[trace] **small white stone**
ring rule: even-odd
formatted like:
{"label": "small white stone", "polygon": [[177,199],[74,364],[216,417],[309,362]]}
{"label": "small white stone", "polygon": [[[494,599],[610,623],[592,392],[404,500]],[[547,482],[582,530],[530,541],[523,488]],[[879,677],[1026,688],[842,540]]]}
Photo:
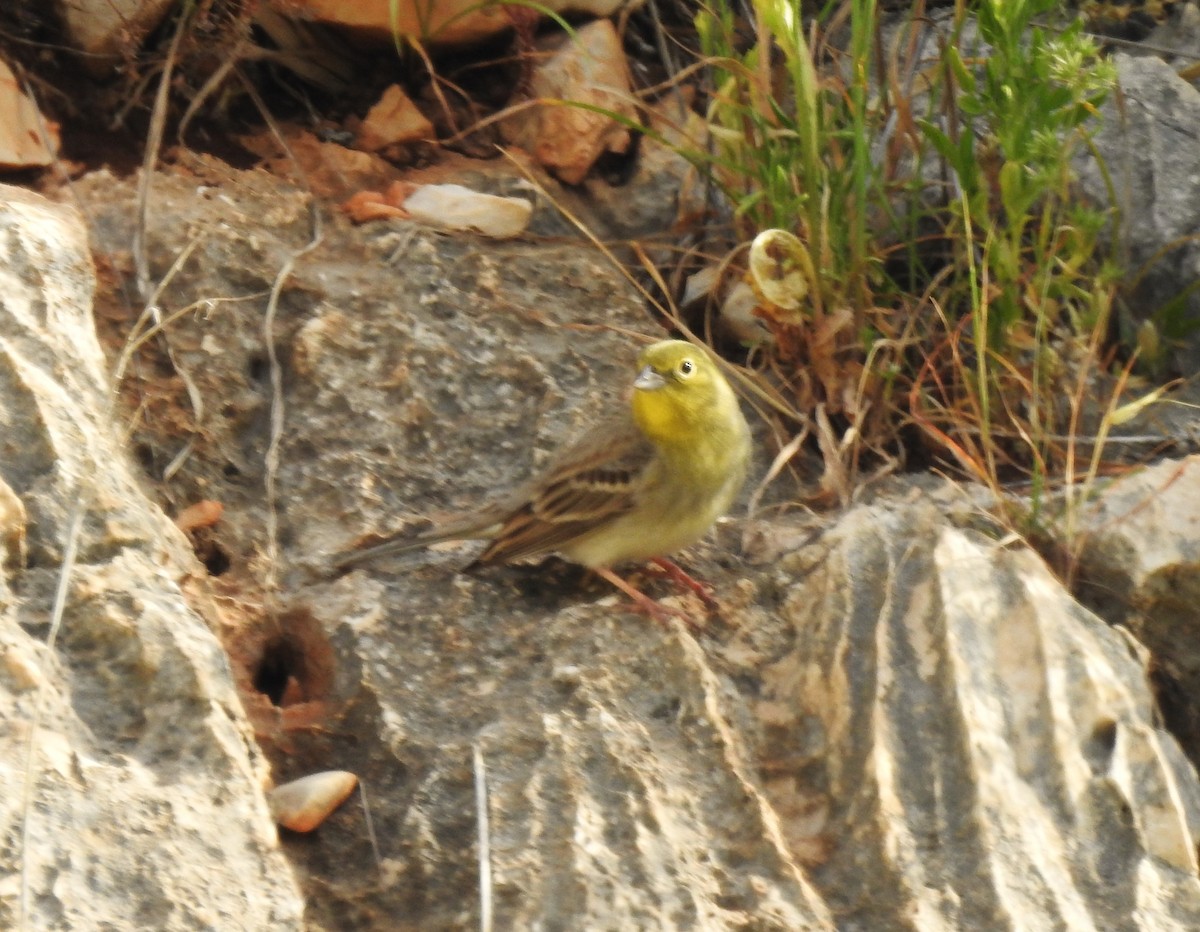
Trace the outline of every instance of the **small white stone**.
{"label": "small white stone", "polygon": [[510,238],[518,235],[526,229],[533,211],[532,203],[524,198],[496,196],[477,192],[457,184],[423,185],[405,199],[403,206],[413,219],[419,222],[444,229],[468,231],[495,238]]}

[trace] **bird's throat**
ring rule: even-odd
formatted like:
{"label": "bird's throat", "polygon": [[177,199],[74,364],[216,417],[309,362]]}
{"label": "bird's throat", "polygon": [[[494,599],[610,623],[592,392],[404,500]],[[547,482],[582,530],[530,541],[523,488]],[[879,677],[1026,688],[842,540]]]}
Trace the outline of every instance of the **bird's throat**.
{"label": "bird's throat", "polygon": [[655,393],[661,390],[634,390],[631,404],[633,417],[637,426],[646,437],[657,446],[672,446],[683,440],[689,426],[682,421],[677,408]]}

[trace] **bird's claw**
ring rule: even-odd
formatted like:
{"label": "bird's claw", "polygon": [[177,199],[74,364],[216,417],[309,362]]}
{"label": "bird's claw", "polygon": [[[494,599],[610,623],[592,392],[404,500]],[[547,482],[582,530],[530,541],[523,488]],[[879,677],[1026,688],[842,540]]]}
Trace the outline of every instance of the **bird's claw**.
{"label": "bird's claw", "polygon": [[668,626],[673,618],[679,619],[694,633],[700,633],[703,629],[689,614],[680,609],[666,605],[650,598],[609,570],[596,567],[597,574],[606,579],[632,600],[635,609]]}
{"label": "bird's claw", "polygon": [[695,594],[704,604],[707,609],[714,611],[718,609],[719,605],[715,598],[715,589],[710,585],[691,576],[673,561],[664,557],[652,558],[651,563],[660,569],[674,582]]}

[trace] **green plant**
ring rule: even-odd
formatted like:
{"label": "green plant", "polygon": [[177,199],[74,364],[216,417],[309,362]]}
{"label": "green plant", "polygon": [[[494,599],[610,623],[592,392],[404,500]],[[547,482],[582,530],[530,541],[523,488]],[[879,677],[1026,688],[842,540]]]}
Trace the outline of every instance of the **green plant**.
{"label": "green plant", "polygon": [[[959,219],[970,243],[982,239],[987,247],[981,258],[993,272],[994,300],[972,302],[974,310],[986,310],[991,339],[1000,338],[1028,314],[1041,315],[1040,294],[1047,294],[1080,267],[1076,260],[1059,269],[1051,259],[1054,233],[1073,230],[1071,260],[1094,253],[1101,220],[1099,214],[1070,205],[1068,198],[1072,178],[1071,155],[1078,132],[1113,86],[1115,72],[1077,23],[1053,35],[1031,25],[1033,16],[1050,11],[1056,0],[982,0],[977,7],[978,34],[991,47],[978,73],[967,67],[957,46],[948,44],[943,55],[949,73],[945,91],[955,135],[928,121],[921,123],[926,135],[954,174]],[[1036,247],[1034,277],[1042,287],[1027,294],[1029,248]]]}
{"label": "green plant", "polygon": [[1058,30],[1037,23],[1055,12],[1056,0],[985,0],[959,5],[934,61],[921,60],[915,34],[923,9],[913,10],[909,40],[882,41],[874,0],[832,2],[805,24],[793,0],[752,0],[754,45],[739,52],[737,16],[727,0],[711,0],[696,17],[697,34],[713,80],[706,113],[716,149],[702,165],[730,199],[741,236],[767,246],[751,251],[749,266],[766,268],[806,300],[777,302],[771,284],[759,286],[760,308],[776,335],[776,367],[794,390],[800,411],[821,404],[878,449],[910,422],[971,474],[997,487],[1005,476],[1023,472],[1039,490],[1052,470],[1072,482],[1074,450],[1063,444],[1082,425],[1088,379],[1111,364],[1109,330],[1118,269],[1102,256],[1107,216],[1074,196],[1072,158],[1116,75],[1077,23]]}
{"label": "green plant", "polygon": [[[1076,23],[1054,32],[1035,25],[1035,18],[1052,13],[1056,0],[982,0],[973,7],[981,46],[977,59],[965,59],[959,48],[967,19],[960,13],[952,41],[944,47],[941,119],[921,122],[922,131],[947,168],[953,193],[945,221],[946,240],[952,246],[950,289],[942,303],[954,321],[963,313],[969,315],[972,370],[959,375],[969,430],[957,432],[993,482],[1004,462],[1023,461],[1033,479],[1035,504],[1062,435],[1078,424],[1078,410],[1062,402],[1069,393],[1068,381],[1083,367],[1097,367],[1107,334],[1117,276],[1114,267],[1099,257],[1105,215],[1074,200],[1072,156],[1086,125],[1115,82],[1115,72]],[[997,427],[1026,450],[1016,459],[995,433]]]}
{"label": "green plant", "polygon": [[[775,350],[768,361],[787,388],[801,421],[815,411],[822,426],[828,477],[839,476],[836,492],[823,485],[823,495],[847,496],[862,448],[882,449],[889,431],[887,412],[897,345],[891,313],[878,305],[877,292],[890,290],[870,221],[889,206],[887,165],[874,157],[870,147],[887,116],[869,82],[877,22],[876,0],[848,0],[843,8],[849,42],[844,51],[826,42],[826,33],[803,20],[796,0],[750,0],[755,45],[741,52],[739,22],[728,0],[712,0],[695,17],[696,31],[712,84],[706,114],[715,149],[695,162],[713,179],[733,206],[734,226],[743,242],[761,234],[749,258],[759,298],[759,312],[773,332]],[[773,301],[776,290],[766,278],[783,280],[804,301]],[[836,425],[848,432],[842,442],[832,439]]]}
{"label": "green plant", "polygon": [[711,170],[748,232],[781,227],[799,235],[809,252],[809,264],[823,273],[808,285],[818,313],[852,301],[858,308],[867,305],[877,267],[866,228],[869,198],[880,190],[881,176],[869,153],[868,67],[876,20],[875,0],[851,0],[850,74],[845,80],[819,76],[796,0],[753,0],[756,45],[744,54],[737,53],[737,25],[732,6],[720,0],[701,9],[695,19],[700,45],[709,62],[713,91],[707,117],[718,151]]}

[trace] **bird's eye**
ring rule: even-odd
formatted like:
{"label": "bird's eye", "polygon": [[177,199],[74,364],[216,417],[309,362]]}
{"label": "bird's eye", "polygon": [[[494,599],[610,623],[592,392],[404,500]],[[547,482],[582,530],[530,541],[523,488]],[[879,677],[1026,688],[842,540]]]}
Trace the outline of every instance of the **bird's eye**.
{"label": "bird's eye", "polygon": [[691,375],[694,370],[694,363],[689,359],[685,359],[680,362],[677,370],[680,375],[685,377]]}

